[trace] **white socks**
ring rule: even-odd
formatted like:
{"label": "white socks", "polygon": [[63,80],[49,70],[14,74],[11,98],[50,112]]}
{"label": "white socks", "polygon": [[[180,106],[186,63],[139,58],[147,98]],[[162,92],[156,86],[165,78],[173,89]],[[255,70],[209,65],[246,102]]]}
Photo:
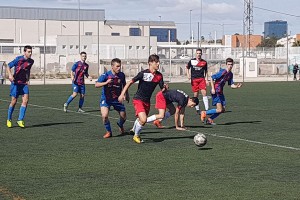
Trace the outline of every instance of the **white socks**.
{"label": "white socks", "polygon": [[143,126],[138,122],[135,124],[134,131],[135,135],[140,136],[140,133]]}
{"label": "white socks", "polygon": [[[209,109],[209,102],[208,102],[208,97],[207,96],[203,96],[203,102],[205,107],[205,110],[208,110]],[[200,108],[198,107],[198,108]],[[197,107],[197,106],[196,106]],[[197,108],[196,109],[197,109]]]}
{"label": "white socks", "polygon": [[151,116],[147,118],[147,123],[152,122],[156,120],[156,116],[154,115]]}

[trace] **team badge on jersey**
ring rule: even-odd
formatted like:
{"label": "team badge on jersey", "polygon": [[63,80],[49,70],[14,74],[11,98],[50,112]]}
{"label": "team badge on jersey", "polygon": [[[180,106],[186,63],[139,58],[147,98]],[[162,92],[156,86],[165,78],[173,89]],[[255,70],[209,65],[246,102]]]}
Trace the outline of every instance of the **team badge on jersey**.
{"label": "team badge on jersey", "polygon": [[197,60],[191,60],[191,65],[195,66],[199,63],[198,62]]}
{"label": "team badge on jersey", "polygon": [[143,80],[147,82],[151,82],[153,80],[154,76],[152,73],[144,73]]}

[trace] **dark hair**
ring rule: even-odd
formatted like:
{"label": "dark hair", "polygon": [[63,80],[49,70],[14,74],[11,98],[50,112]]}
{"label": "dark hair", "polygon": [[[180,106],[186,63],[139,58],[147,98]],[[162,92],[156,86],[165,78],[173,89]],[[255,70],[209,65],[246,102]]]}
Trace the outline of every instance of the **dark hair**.
{"label": "dark hair", "polygon": [[24,46],[24,52],[28,51],[27,50],[27,49],[31,49],[32,51],[32,46],[28,45]]}
{"label": "dark hair", "polygon": [[79,53],[81,54],[80,55],[84,54],[87,55],[87,53],[83,51]]}
{"label": "dark hair", "polygon": [[227,58],[226,60],[226,64],[229,62],[235,63],[234,62],[232,58]]}
{"label": "dark hair", "polygon": [[151,54],[153,55],[150,55],[148,59],[148,63],[153,62],[159,62],[159,56],[155,54]]}
{"label": "dark hair", "polygon": [[111,60],[111,66],[115,63],[121,64],[121,60],[119,58],[115,58]]}
{"label": "dark hair", "polygon": [[197,47],[196,52],[199,51],[202,53],[202,49],[198,48]]}
{"label": "dark hair", "polygon": [[199,103],[199,99],[196,97],[192,97],[191,99],[197,106]]}

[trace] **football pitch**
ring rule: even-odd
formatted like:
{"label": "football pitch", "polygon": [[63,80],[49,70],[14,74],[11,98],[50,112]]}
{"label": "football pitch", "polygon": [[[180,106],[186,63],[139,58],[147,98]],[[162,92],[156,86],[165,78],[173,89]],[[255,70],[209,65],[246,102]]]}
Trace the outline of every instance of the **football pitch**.
{"label": "football pitch", "polygon": [[[119,136],[116,123],[119,116],[116,111],[109,112],[114,137],[107,139],[102,138],[105,131],[99,109],[99,96],[101,91],[88,84],[84,107],[87,113],[75,113],[78,106],[78,97],[70,104],[68,113],[63,113],[63,104],[71,93],[71,85],[62,85],[30,86],[30,98],[25,120],[26,129],[17,128],[16,122],[20,104],[16,108],[13,115],[13,128],[6,128],[7,109],[10,100],[9,93],[9,86],[0,85],[0,199],[165,199],[209,199],[213,200],[252,199],[300,199],[300,125],[299,118],[300,86],[299,82],[275,82],[271,83],[245,83],[242,88],[234,90],[225,85],[226,107],[227,111],[216,119],[216,127],[202,124],[194,109],[186,108],[186,123],[188,131],[177,131],[174,127],[174,119],[170,118],[165,124],[166,128],[158,129],[150,124],[146,125],[142,132],[143,145],[134,143],[131,135]],[[128,133],[135,119],[132,103],[126,104],[127,118],[125,129]],[[207,136],[209,142],[201,149],[193,144],[193,136],[200,132]],[[190,83],[170,84],[171,89],[180,89],[191,95]],[[134,84],[129,90],[132,97],[138,86]],[[150,113],[155,113],[156,109],[152,105]],[[155,92],[151,103],[154,105]]]}

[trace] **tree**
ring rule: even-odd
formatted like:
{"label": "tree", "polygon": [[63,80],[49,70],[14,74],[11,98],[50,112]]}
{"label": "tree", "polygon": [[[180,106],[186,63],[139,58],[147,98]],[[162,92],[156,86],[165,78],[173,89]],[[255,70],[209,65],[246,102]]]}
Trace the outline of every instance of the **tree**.
{"label": "tree", "polygon": [[277,41],[278,39],[275,37],[272,37],[268,38],[264,38],[261,43],[262,44],[257,45],[257,47],[276,47]]}
{"label": "tree", "polygon": [[300,40],[298,40],[294,42],[293,43],[292,47],[299,47],[300,45]]}

